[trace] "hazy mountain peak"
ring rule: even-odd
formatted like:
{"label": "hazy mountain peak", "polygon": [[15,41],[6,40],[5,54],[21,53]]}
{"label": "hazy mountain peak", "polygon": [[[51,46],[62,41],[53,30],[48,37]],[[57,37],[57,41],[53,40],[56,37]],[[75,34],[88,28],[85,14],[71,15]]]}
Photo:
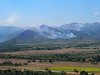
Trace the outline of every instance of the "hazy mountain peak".
{"label": "hazy mountain peak", "polygon": [[61,29],[68,30],[73,30],[80,31],[83,26],[84,28],[84,25],[80,23],[69,23],[71,24],[67,24],[60,26],[62,27],[58,27]]}
{"label": "hazy mountain peak", "polygon": [[45,25],[44,24],[40,26],[40,28],[45,27],[51,27],[47,25]]}

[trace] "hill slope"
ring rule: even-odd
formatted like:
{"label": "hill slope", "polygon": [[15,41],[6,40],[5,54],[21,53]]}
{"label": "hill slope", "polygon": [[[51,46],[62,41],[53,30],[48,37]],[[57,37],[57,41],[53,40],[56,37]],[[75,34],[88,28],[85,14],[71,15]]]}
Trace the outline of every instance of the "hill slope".
{"label": "hill slope", "polygon": [[3,42],[13,38],[20,34],[23,30],[24,31],[25,30],[17,27],[7,26],[0,26],[0,42]]}

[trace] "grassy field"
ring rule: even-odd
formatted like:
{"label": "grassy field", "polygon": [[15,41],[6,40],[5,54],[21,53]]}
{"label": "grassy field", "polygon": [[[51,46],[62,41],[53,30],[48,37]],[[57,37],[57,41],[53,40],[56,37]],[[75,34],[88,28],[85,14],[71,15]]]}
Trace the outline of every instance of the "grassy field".
{"label": "grassy field", "polygon": [[52,68],[48,68],[54,71],[73,71],[75,69],[79,70],[77,71],[81,71],[94,72],[100,72],[100,68],[89,68],[85,67],[87,68],[77,67],[50,67]]}

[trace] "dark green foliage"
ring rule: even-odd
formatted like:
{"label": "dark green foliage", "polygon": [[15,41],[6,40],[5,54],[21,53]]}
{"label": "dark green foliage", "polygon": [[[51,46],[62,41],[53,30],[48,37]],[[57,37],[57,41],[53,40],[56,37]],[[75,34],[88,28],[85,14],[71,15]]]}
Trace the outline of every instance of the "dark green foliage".
{"label": "dark green foliage", "polygon": [[27,63],[14,63],[10,61],[7,61],[0,63],[0,66],[21,66],[29,64]]}
{"label": "dark green foliage", "polygon": [[66,72],[62,71],[59,73],[62,75],[66,75]]}
{"label": "dark green foliage", "polygon": [[[100,62],[100,55],[94,55],[94,56],[86,54],[78,53],[67,53],[65,54],[51,54],[37,55],[8,55],[10,54],[6,55],[2,54],[1,53],[0,58],[7,59],[13,59],[11,58],[16,59],[25,59],[32,60],[32,62],[36,62],[36,60],[39,60],[41,62],[48,62],[53,63],[55,61],[67,61],[78,62],[85,63],[83,62],[88,62],[95,63]],[[29,60],[28,62],[30,62]]]}
{"label": "dark green foliage", "polygon": [[95,75],[93,72],[91,75]]}
{"label": "dark green foliage", "polygon": [[9,61],[6,61],[1,63],[0,62],[0,66],[4,66],[2,65],[9,66],[13,66],[15,64]]}
{"label": "dark green foliage", "polygon": [[81,70],[80,75],[88,75],[88,72],[84,71],[82,71]]}
{"label": "dark green foliage", "polygon": [[0,75],[67,75],[65,74],[58,73],[56,72],[52,72],[49,70],[45,72],[46,71],[35,71],[23,70],[25,71],[18,70],[14,69],[16,70],[0,70]]}

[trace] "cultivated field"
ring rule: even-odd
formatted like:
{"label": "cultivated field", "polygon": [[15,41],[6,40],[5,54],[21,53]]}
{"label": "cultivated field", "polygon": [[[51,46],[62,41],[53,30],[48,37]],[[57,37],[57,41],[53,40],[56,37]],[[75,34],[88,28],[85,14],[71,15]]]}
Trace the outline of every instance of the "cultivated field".
{"label": "cultivated field", "polygon": [[7,53],[3,52],[0,52],[0,54],[7,54],[20,55],[31,55],[31,54],[35,55],[48,54],[57,54],[70,53],[80,53],[78,52],[85,53],[83,52],[87,53],[85,52],[90,53],[94,53],[94,52],[99,50],[89,49],[76,49],[70,48],[72,49],[67,49],[53,50],[27,50],[15,52],[5,52]]}

